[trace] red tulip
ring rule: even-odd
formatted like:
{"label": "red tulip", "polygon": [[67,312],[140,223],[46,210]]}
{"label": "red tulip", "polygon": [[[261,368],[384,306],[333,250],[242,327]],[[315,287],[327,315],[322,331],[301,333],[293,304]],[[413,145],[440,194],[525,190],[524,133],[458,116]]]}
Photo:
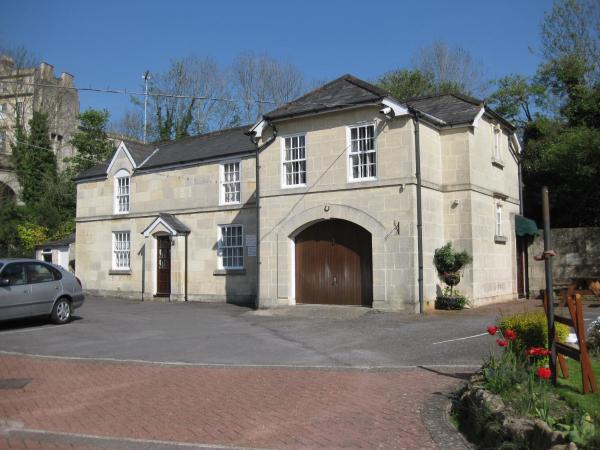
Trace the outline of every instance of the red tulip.
{"label": "red tulip", "polygon": [[542,356],[548,356],[552,353],[551,352],[549,349],[541,348],[539,350],[539,355]]}
{"label": "red tulip", "polygon": [[498,327],[494,326],[488,326],[487,328],[487,332],[491,335],[495,335],[497,333],[498,329]]}
{"label": "red tulip", "polygon": [[501,339],[497,339],[497,342],[498,346],[503,347],[507,347],[508,343],[506,340]]}
{"label": "red tulip", "polygon": [[541,378],[545,379],[549,379],[551,376],[551,372],[550,368],[544,367],[539,367],[536,372],[536,375]]}
{"label": "red tulip", "polygon": [[539,354],[539,349],[536,347],[532,347],[528,349],[526,349],[526,354],[529,356],[535,356]]}
{"label": "red tulip", "polygon": [[514,341],[516,338],[516,334],[514,330],[508,329],[504,331],[504,337],[509,340]]}

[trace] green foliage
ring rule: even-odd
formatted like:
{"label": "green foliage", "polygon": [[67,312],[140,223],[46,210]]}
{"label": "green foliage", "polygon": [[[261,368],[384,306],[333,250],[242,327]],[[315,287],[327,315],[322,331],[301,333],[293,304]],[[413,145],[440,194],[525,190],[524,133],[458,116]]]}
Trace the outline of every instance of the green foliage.
{"label": "green foliage", "polygon": [[36,203],[44,194],[43,186],[41,182],[44,178],[55,176],[57,171],[56,160],[52,149],[49,135],[48,118],[47,114],[39,112],[34,112],[32,118],[29,123],[30,130],[28,135],[24,132],[22,128],[18,128],[16,134],[16,141],[13,147],[13,156],[15,163],[15,168],[22,191],[21,192],[22,199],[27,203]]}
{"label": "green foliage", "polygon": [[0,256],[7,257],[18,257],[27,256],[21,245],[17,231],[17,226],[25,220],[23,208],[18,206],[15,201],[8,201],[0,204]]}
{"label": "green foliage", "polygon": [[465,308],[469,303],[468,298],[457,290],[452,290],[452,286],[450,286],[445,288],[442,295],[437,297],[435,303],[436,309],[453,310],[461,310]]}
{"label": "green foliage", "polygon": [[25,222],[16,226],[17,234],[23,248],[27,253],[32,254],[35,248],[35,246],[40,244],[47,240],[47,230],[45,227],[29,222]]}
{"label": "green foliage", "polygon": [[442,247],[435,250],[434,257],[434,264],[439,274],[450,273],[455,273],[460,271],[465,266],[472,262],[472,258],[466,251],[458,252],[452,248],[452,243],[449,242]]}
{"label": "green foliage", "polygon": [[34,112],[29,124],[29,134],[22,127],[16,128],[16,141],[13,146],[13,158],[18,179],[22,189],[22,204],[17,204],[16,200],[3,197],[0,209],[0,256],[11,256],[32,257],[34,248],[49,238],[57,239],[68,236],[74,229],[75,205],[75,186],[68,173],[58,173],[54,154],[51,148],[48,132],[48,120],[46,114]]}
{"label": "green foliage", "polygon": [[104,161],[109,158],[113,151],[113,143],[107,138],[106,129],[109,118],[109,113],[105,110],[101,111],[92,109],[89,109],[80,115],[80,122],[79,131],[72,136],[71,144],[75,146],[77,152],[74,157],[70,159],[71,171],[76,174],[92,167],[98,163]]}
{"label": "green foliage", "polygon": [[[542,312],[526,312],[503,317],[500,321],[500,327],[503,332],[508,329],[515,331],[517,336],[511,348],[519,354],[524,354],[526,349],[532,347],[542,347],[547,348],[548,344],[547,335],[547,320],[546,315]],[[565,342],[569,334],[569,329],[565,324],[556,323],[556,337],[559,342]]]}
{"label": "green foliage", "polygon": [[589,326],[586,332],[588,350],[595,355],[600,356],[600,316],[594,320]]}
{"label": "green foliage", "polygon": [[535,116],[535,109],[545,106],[547,101],[546,94],[546,88],[543,84],[518,74],[513,74],[501,78],[496,81],[497,89],[487,100],[497,113],[501,115],[508,120],[516,124],[519,128],[523,128],[526,124],[534,120]]}
{"label": "green foliage", "polygon": [[455,93],[464,94],[463,89],[457,83],[450,81],[446,81],[436,82],[434,78],[431,74],[427,74],[417,69],[400,69],[389,71],[379,78],[376,85],[389,92],[395,97],[399,99],[404,100],[415,97],[447,93]]}

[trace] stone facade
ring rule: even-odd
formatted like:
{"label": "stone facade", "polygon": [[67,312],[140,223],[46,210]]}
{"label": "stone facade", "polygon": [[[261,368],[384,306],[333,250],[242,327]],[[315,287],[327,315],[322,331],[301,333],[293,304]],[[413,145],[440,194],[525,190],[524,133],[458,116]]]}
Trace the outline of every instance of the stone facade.
{"label": "stone facade", "polygon": [[59,167],[64,168],[64,159],[73,156],[74,149],[70,142],[73,133],[77,130],[79,110],[79,99],[77,90],[65,89],[74,87],[73,76],[63,71],[59,77],[55,77],[53,66],[44,62],[36,67],[23,67],[8,57],[0,55],[0,184],[8,186],[12,192],[18,195],[20,190],[12,166],[10,159],[18,113],[26,127],[31,118],[34,110],[48,112],[50,136]]}
{"label": "stone facade", "polygon": [[[349,111],[318,115],[278,123],[276,140],[262,151],[260,156],[261,246],[261,307],[294,304],[293,252],[295,234],[311,222],[336,218],[356,223],[371,233],[373,253],[373,307],[418,312],[416,198],[414,123],[406,117],[383,120],[378,108],[366,107]],[[509,151],[508,131],[503,131],[500,152],[503,161],[493,161],[492,122],[483,117],[476,126],[439,130],[424,123],[420,124],[421,148],[425,300],[431,306],[442,287],[433,264],[434,251],[448,241],[472,254],[474,263],[465,270],[459,289],[478,304],[516,298],[516,286],[514,216],[519,211],[518,170],[516,161]],[[347,126],[362,123],[376,123],[378,172],[376,181],[348,182]],[[294,134],[305,134],[307,158],[307,186],[293,189],[281,187],[281,139]],[[496,204],[502,205],[502,236],[495,237]]]}
{"label": "stone facade", "polygon": [[[131,206],[129,214],[114,214],[114,175],[121,170],[134,171],[131,163],[124,154],[119,154],[105,179],[78,183],[77,193],[77,226],[76,271],[87,292],[104,295],[115,295],[133,298],[152,298],[156,293],[157,242],[155,237],[169,233],[164,227],[157,227],[148,238],[141,234],[156,218],[160,212],[172,213],[192,231],[187,235],[171,236],[171,299],[185,300],[186,239],[187,243],[187,274],[188,300],[251,303],[255,298],[256,261],[245,249],[244,270],[228,273],[218,270],[217,242],[219,224],[243,224],[244,236],[256,234],[256,211],[253,197],[255,186],[255,167],[253,158],[246,156],[239,158],[241,170],[241,201],[239,205],[223,206],[219,200],[219,174],[220,160],[190,167],[131,176]],[[120,273],[112,268],[112,234],[116,231],[129,231],[131,236],[130,270]]]}
{"label": "stone facade", "polygon": [[[176,142],[169,147],[138,149],[138,162],[124,151],[118,151],[112,161],[94,170],[77,184],[77,272],[88,292],[147,299],[158,293],[158,237],[171,236],[171,298],[207,301],[254,302],[262,308],[296,304],[296,237],[312,225],[330,219],[342,219],[369,232],[371,240],[369,264],[373,308],[412,312],[419,311],[416,151],[416,125],[410,113],[386,97],[351,107],[330,109],[271,120],[264,116],[265,126],[232,130]],[[434,251],[448,242],[473,255],[473,264],[466,268],[458,288],[477,304],[517,299],[515,217],[519,210],[518,166],[513,147],[515,131],[505,121],[472,100],[445,98],[446,105],[466,105],[467,113],[453,123],[424,119],[419,122],[422,183],[423,282],[425,306],[430,308],[443,288],[433,264]],[[260,227],[257,231],[255,146],[235,158],[240,161],[241,197],[239,205],[223,205],[220,196],[223,162],[232,156],[214,157],[222,151],[225,156],[251,142],[244,132],[252,133],[260,149],[259,172]],[[355,182],[350,175],[350,127],[371,124],[375,132],[376,176]],[[286,137],[304,136],[306,159],[306,183],[292,187],[284,186],[283,157]],[[220,266],[220,225],[238,224],[243,226],[243,267],[225,270]],[[130,264],[127,270],[115,270],[112,237],[114,232],[129,232],[131,239]],[[116,177],[130,173],[130,208],[126,214],[115,213]],[[325,86],[331,89],[348,81],[359,97],[376,89],[347,75]],[[192,153],[212,156],[188,164],[181,161]],[[237,141],[218,141],[239,132]],[[261,259],[257,275],[256,241]],[[174,161],[168,166],[160,166],[165,161]]]}

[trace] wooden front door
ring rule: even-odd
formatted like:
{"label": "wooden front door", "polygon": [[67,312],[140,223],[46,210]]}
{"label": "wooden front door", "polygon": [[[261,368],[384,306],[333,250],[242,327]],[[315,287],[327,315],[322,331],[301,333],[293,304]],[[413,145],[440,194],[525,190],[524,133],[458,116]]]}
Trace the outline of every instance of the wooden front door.
{"label": "wooden front door", "polygon": [[350,222],[337,219],[332,219],[316,223],[303,231],[296,237],[295,258],[296,302],[307,304],[325,304],[367,306],[372,306],[372,267],[371,234],[361,227]]}
{"label": "wooden front door", "polygon": [[171,248],[170,236],[157,236],[157,295],[167,295],[171,293],[171,256],[170,252]]}

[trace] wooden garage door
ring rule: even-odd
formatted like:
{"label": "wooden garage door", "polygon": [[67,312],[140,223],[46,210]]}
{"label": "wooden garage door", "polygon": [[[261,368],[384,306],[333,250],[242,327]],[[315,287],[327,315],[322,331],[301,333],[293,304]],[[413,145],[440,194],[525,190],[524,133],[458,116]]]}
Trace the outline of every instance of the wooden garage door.
{"label": "wooden garage door", "polygon": [[372,306],[372,273],[371,234],[360,226],[344,220],[333,219],[315,223],[303,231],[296,237],[295,261],[296,283],[296,302],[306,304],[326,304],[368,306]]}

